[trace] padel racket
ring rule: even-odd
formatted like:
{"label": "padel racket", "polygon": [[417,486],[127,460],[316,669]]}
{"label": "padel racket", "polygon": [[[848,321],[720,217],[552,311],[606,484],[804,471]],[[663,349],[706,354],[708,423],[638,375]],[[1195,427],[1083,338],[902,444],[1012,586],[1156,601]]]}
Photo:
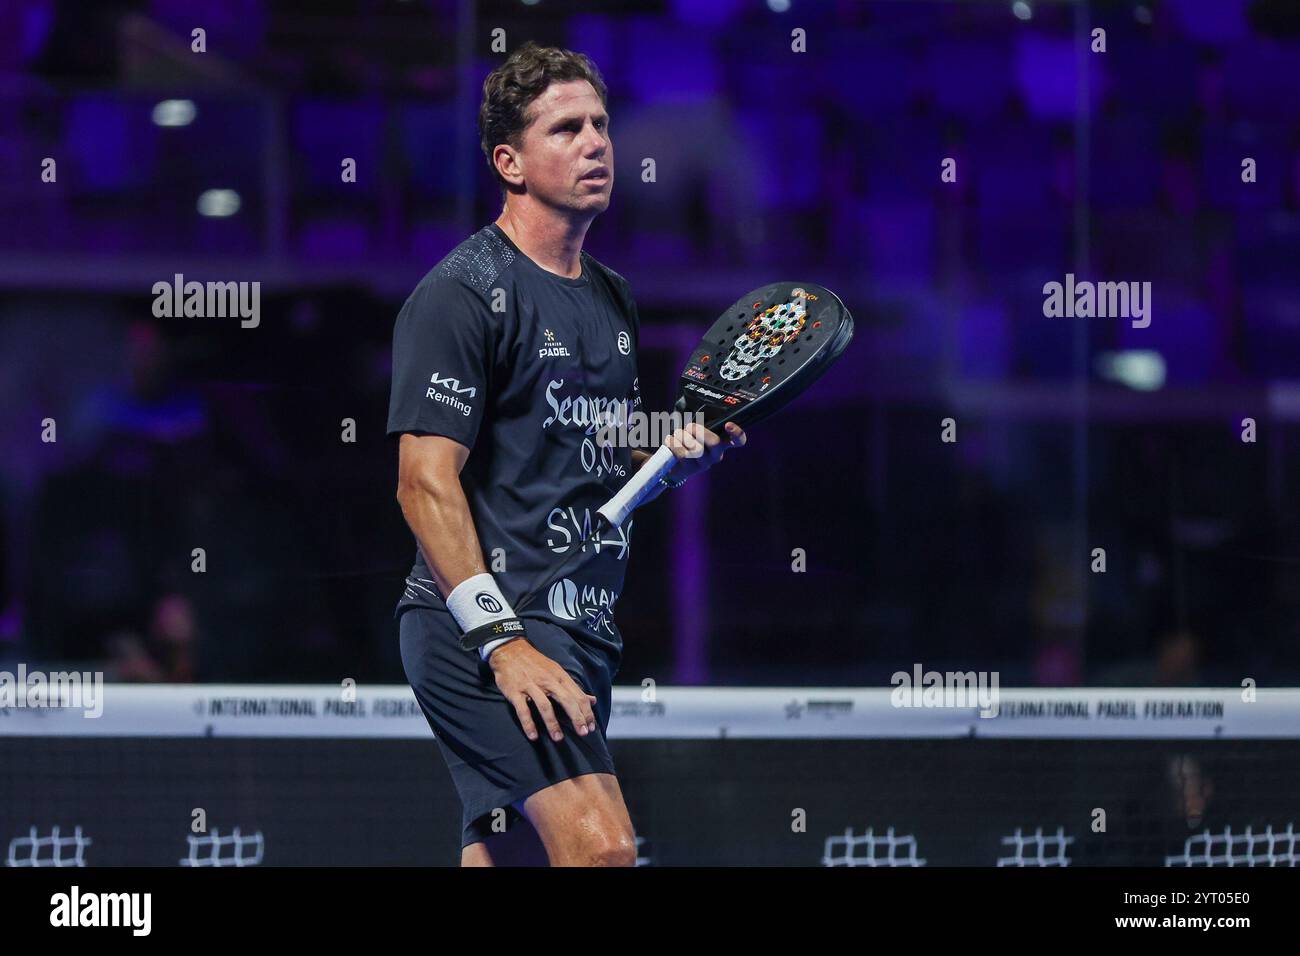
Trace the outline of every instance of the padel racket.
{"label": "padel racket", "polygon": [[[733,421],[746,429],[780,411],[818,380],[846,349],[853,335],[853,317],[835,293],[815,283],[778,282],[760,287],[740,298],[713,323],[684,366],[674,411],[691,415],[701,413],[705,427],[721,434],[726,423]],[[595,526],[530,590],[512,605],[518,613],[549,583],[565,574],[574,558],[585,550],[584,543],[623,523],[677,461],[667,445],[661,446],[608,502],[598,509]]]}
{"label": "padel racket", "polygon": [[[853,333],[853,318],[838,297],[826,288],[810,283],[778,282],[757,289],[743,297],[718,318],[691,355],[682,372],[675,411],[691,415],[702,414],[705,427],[720,434],[727,421],[748,428],[781,410],[820,378],[848,345]],[[676,462],[672,451],[665,444],[651,456],[616,495],[597,511],[612,526],[619,526]]]}

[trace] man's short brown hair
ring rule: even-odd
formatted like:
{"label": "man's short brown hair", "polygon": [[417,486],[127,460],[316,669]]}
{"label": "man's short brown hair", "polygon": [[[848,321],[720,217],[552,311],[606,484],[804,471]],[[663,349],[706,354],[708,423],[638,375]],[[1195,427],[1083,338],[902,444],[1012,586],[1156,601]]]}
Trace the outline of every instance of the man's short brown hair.
{"label": "man's short brown hair", "polygon": [[586,79],[592,86],[608,111],[607,88],[596,65],[586,55],[555,47],[542,47],[528,40],[485,78],[478,122],[482,149],[504,195],[508,186],[496,169],[492,154],[496,146],[505,143],[516,149],[522,148],[523,134],[531,119],[526,115],[530,104],[545,93],[551,83]]}

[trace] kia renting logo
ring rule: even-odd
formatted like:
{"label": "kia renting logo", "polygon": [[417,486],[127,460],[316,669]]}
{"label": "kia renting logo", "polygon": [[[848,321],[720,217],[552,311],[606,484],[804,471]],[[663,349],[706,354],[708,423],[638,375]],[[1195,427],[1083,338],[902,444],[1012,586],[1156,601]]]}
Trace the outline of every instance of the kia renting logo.
{"label": "kia renting logo", "polygon": [[435,371],[430,378],[430,383],[453,393],[449,394],[431,387],[426,390],[426,397],[451,407],[455,409],[465,416],[469,416],[472,411],[471,406],[455,396],[464,395],[469,398],[474,398],[476,394],[476,386],[470,386],[462,387],[458,379],[449,377],[442,377]]}
{"label": "kia renting logo", "polygon": [[464,395],[468,398],[474,398],[476,395],[476,387],[472,386],[467,386],[462,388],[458,379],[449,377],[440,377],[439,373],[435,372],[431,375],[430,380],[431,384],[438,385],[448,389],[457,394]]}

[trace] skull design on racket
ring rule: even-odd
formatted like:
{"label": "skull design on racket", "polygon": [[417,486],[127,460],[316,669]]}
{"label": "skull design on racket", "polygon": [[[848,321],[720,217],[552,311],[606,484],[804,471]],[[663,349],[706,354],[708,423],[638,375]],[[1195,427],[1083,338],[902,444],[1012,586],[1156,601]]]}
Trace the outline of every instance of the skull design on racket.
{"label": "skull design on racket", "polygon": [[731,350],[720,366],[717,374],[729,381],[736,381],[750,374],[763,363],[777,355],[783,346],[798,337],[807,320],[803,289],[794,289],[787,301],[772,306],[755,316],[736,339]]}

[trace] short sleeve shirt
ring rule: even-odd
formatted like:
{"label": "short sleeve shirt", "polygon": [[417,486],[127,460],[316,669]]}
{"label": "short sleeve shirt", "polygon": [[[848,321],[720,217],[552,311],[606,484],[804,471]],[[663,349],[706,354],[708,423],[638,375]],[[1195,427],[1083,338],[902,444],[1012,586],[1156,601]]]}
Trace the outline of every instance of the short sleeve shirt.
{"label": "short sleeve shirt", "polygon": [[[471,450],[460,477],[485,560],[507,600],[514,603],[595,524],[596,512],[633,473],[629,447],[599,440],[598,432],[641,408],[637,368],[638,315],[626,280],[583,251],[581,277],[570,278],[551,273],[530,260],[494,222],[464,241],[426,275],[406,301],[395,322],[388,434],[444,435]],[[613,618],[628,562],[634,518],[604,534],[569,576],[548,583],[520,616],[545,618],[621,654],[621,638]],[[396,614],[412,606],[447,609],[419,547]]]}

